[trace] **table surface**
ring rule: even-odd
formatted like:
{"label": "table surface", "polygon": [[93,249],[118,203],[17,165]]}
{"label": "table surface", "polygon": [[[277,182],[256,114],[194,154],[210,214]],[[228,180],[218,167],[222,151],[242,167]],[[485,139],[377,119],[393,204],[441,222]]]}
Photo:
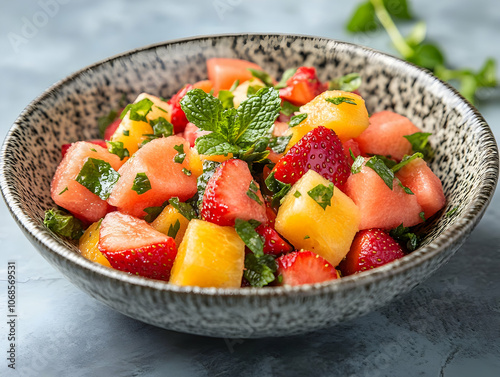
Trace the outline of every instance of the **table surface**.
{"label": "table surface", "polygon": [[[16,261],[18,282],[17,286],[16,371],[8,369],[6,357],[0,357],[0,374],[7,376],[235,376],[299,375],[392,376],[498,376],[500,369],[500,197],[496,195],[483,218],[468,240],[452,259],[427,281],[399,300],[365,316],[318,332],[287,338],[252,340],[229,340],[188,335],[156,328],[121,315],[77,289],[43,259],[25,238],[9,214],[4,203],[0,202],[0,333],[1,355],[8,353],[7,294],[7,261]],[[312,0],[306,1],[221,0],[211,1],[152,1],[19,0],[2,3],[0,15],[0,76],[3,89],[0,95],[0,141],[4,138],[15,118],[29,102],[54,82],[91,63],[130,49],[175,38],[218,33],[251,32],[279,32],[315,35],[353,42],[394,53],[385,32],[359,36],[346,33],[343,26],[356,4],[349,2]],[[428,22],[428,36],[442,45],[451,64],[478,69],[488,55],[500,62],[500,8],[495,0],[456,1],[412,0],[414,14]],[[499,97],[494,97],[476,104],[498,139],[500,135],[500,116]]]}

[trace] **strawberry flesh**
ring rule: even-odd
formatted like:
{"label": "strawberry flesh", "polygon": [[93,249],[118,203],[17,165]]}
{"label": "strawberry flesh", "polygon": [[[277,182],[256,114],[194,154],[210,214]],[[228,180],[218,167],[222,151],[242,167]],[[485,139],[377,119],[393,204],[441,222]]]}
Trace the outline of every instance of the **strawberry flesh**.
{"label": "strawberry flesh", "polygon": [[184,112],[181,107],[180,103],[181,99],[185,96],[188,91],[193,89],[192,85],[188,84],[172,97],[168,102],[171,106],[171,122],[174,127],[174,131],[176,134],[184,131],[188,121]]}
{"label": "strawberry flesh", "polygon": [[278,255],[292,251],[293,247],[289,244],[280,236],[278,232],[270,226],[260,225],[254,230],[263,238],[264,242],[264,247],[263,252],[266,254]]}
{"label": "strawberry flesh", "polygon": [[155,279],[168,281],[170,274],[177,252],[176,245],[174,239],[159,232],[153,228],[143,220],[118,212],[113,212],[106,215],[101,224],[100,231],[100,235],[98,247],[108,260],[113,268],[133,274]]}
{"label": "strawberry flesh", "polygon": [[298,285],[319,283],[331,280],[337,279],[338,275],[334,266],[320,256],[310,251],[296,251],[277,258],[278,268],[278,274],[282,276],[282,284],[294,286]]}
{"label": "strawberry flesh", "polygon": [[404,256],[404,253],[400,245],[384,230],[376,228],[359,231],[354,239],[349,252],[344,260],[340,263],[339,268],[345,276],[375,268],[381,266]]}
{"label": "strawberry flesh", "polygon": [[274,168],[275,174],[275,178],[281,182],[293,184],[299,180],[307,171],[312,169],[327,179],[334,183],[334,185],[340,188],[345,184],[350,174],[350,166],[346,157],[342,144],[334,131],[323,126],[319,126],[310,131],[289,150],[278,162]]}
{"label": "strawberry flesh", "polygon": [[317,76],[315,67],[300,67],[290,79],[288,79],[286,87],[279,90],[281,99],[288,101],[297,106],[301,106],[309,102],[327,89],[327,85],[321,83]]}

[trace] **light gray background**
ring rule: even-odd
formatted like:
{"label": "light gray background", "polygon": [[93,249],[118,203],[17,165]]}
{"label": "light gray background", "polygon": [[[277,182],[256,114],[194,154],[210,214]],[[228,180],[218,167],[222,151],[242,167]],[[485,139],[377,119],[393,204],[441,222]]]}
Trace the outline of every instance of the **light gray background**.
{"label": "light gray background", "polygon": [[[366,316],[323,331],[289,338],[239,341],[199,337],[162,330],[128,318],[106,307],[75,288],[45,261],[24,237],[10,216],[2,200],[0,207],[0,356],[0,376],[263,376],[272,375],[413,376],[500,376],[500,200],[497,194],[477,229],[452,260],[425,283],[400,300]],[[29,102],[54,82],[91,63],[130,49],[175,38],[206,34],[236,32],[280,32],[316,35],[358,43],[393,53],[385,32],[361,36],[348,35],[342,27],[357,3],[349,1],[272,1],[256,0],[180,1],[58,0],[59,7],[44,8],[41,4],[56,1],[0,0],[0,140],[4,138],[15,118]],[[488,55],[500,62],[500,7],[496,0],[412,0],[416,16],[427,20],[429,37],[440,43],[453,64],[478,68]],[[17,369],[13,372],[7,368],[7,283],[7,260],[17,261],[18,284]],[[500,133],[500,106],[498,97],[476,104],[499,139]],[[14,46],[9,40],[9,32],[21,36],[27,22],[36,22],[24,42]]]}

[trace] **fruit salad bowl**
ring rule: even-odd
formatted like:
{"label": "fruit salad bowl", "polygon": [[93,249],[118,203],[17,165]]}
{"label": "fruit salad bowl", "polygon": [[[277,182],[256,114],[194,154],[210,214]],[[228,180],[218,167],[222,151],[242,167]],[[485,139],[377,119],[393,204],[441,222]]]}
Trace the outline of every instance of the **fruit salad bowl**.
{"label": "fruit salad bowl", "polygon": [[[292,335],[327,327],[360,316],[384,305],[410,290],[431,275],[457,251],[480,220],[494,193],[499,171],[498,151],[492,132],[477,110],[453,89],[424,70],[393,57],[367,48],[324,38],[292,35],[244,34],[199,37],[172,41],[146,47],[119,55],[85,68],[57,83],[28,105],[12,127],[3,145],[0,166],[2,194],[16,222],[38,251],[74,284],[98,300],[128,316],[159,327],[182,332],[217,337],[253,338]],[[54,206],[50,193],[50,183],[60,160],[61,144],[98,138],[97,121],[125,96],[130,102],[142,91],[169,98],[185,83],[207,79],[205,60],[215,57],[239,58],[254,62],[276,77],[292,66],[315,66],[322,81],[354,72],[361,73],[363,83],[359,90],[370,113],[389,109],[409,118],[421,129],[432,134],[431,143],[435,150],[429,166],[441,180],[446,198],[446,207],[418,228],[424,239],[418,249],[400,259],[375,269],[328,282],[293,287],[287,286],[256,288],[208,288],[179,286],[118,271],[93,262],[80,255],[77,244],[50,232],[43,224],[44,211]]]}

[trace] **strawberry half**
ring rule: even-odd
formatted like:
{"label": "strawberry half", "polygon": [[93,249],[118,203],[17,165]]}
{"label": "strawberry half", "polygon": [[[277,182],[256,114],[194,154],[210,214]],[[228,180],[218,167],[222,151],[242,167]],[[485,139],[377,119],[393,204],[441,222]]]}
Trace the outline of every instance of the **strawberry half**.
{"label": "strawberry half", "polygon": [[345,155],[342,144],[334,131],[323,126],[319,126],[310,131],[289,150],[278,162],[274,168],[275,178],[281,182],[293,184],[299,180],[308,170],[313,170],[332,182],[338,187],[342,187],[346,182],[350,174],[350,166]]}
{"label": "strawberry half", "polygon": [[172,97],[168,102],[171,106],[171,122],[174,127],[174,133],[178,133],[183,132],[188,122],[188,121],[184,112],[181,108],[180,101],[185,96],[188,91],[194,88],[192,85],[188,84]]}
{"label": "strawberry half", "polygon": [[236,218],[247,220],[253,219],[263,223],[267,223],[266,209],[263,198],[257,185],[254,181],[247,164],[243,161],[238,159],[231,159],[222,163],[208,181],[203,198],[200,214],[202,219],[223,226],[234,226]]}
{"label": "strawberry half", "polygon": [[255,230],[262,238],[263,236],[264,244],[263,252],[266,254],[278,255],[292,251],[293,247],[285,241],[283,239],[276,230],[269,226],[259,225]]}
{"label": "strawberry half", "polygon": [[282,256],[276,259],[278,266],[278,274],[282,276],[282,284],[295,286],[298,285],[319,283],[338,278],[337,269],[326,260],[320,256],[310,251],[297,251]]}
{"label": "strawberry half", "polygon": [[405,256],[401,247],[388,233],[381,229],[373,228],[358,232],[353,241],[349,252],[346,257],[338,266],[344,275],[349,275],[378,267]]}
{"label": "strawberry half", "polygon": [[286,87],[279,90],[281,99],[288,101],[297,106],[301,106],[309,102],[327,89],[327,85],[321,83],[317,76],[315,67],[300,67],[290,79],[288,79]]}
{"label": "strawberry half", "polygon": [[123,214],[119,212],[113,212],[106,215],[101,224],[98,248],[104,255],[115,269],[150,278],[168,281],[173,264],[177,253],[177,249],[174,239],[159,232],[153,228],[146,222],[132,216]]}

